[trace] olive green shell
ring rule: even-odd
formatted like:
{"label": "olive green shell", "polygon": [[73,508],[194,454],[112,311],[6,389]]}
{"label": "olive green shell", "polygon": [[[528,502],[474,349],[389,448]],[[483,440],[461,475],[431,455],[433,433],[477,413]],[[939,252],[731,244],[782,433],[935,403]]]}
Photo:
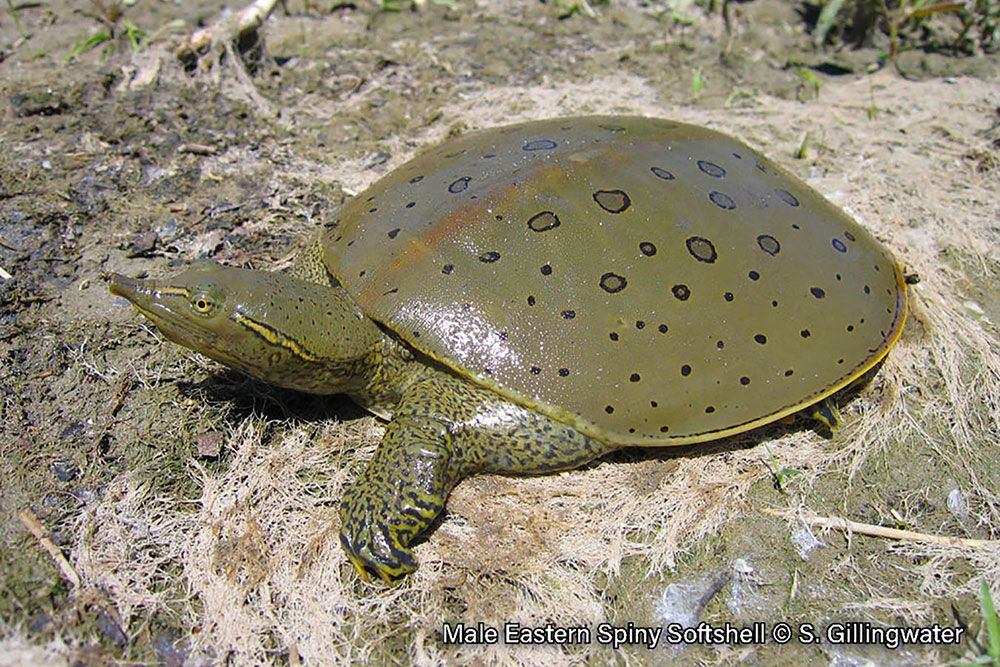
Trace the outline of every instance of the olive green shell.
{"label": "olive green shell", "polygon": [[734,138],[696,126],[656,119],[608,116],[553,119],[478,131],[448,142],[404,164],[348,203],[324,237],[325,263],[365,312],[417,349],[476,382],[611,444],[677,444],[709,440],[773,421],[835,392],[875,365],[898,338],[907,312],[904,280],[894,259],[869,233],[803,183]]}

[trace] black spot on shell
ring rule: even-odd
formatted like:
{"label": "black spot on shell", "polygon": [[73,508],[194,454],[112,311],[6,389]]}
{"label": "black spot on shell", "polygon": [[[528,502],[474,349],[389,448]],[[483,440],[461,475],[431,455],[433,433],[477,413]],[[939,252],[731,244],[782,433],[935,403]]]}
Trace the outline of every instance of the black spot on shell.
{"label": "black spot on shell", "polygon": [[535,139],[525,143],[523,147],[523,151],[533,151],[550,150],[556,148],[558,144],[554,141],[549,139]]}
{"label": "black spot on shell", "polygon": [[535,296],[531,295],[530,294],[527,298],[527,302],[529,306],[534,306],[536,302],[536,300]]}
{"label": "black spot on shell", "polygon": [[853,332],[855,327],[853,326],[855,325],[849,325],[846,327],[846,331],[849,332]]}
{"label": "black spot on shell", "polygon": [[501,256],[499,252],[493,251],[489,251],[479,255],[479,260],[484,263],[491,263],[495,262],[499,260]]}
{"label": "black spot on shell", "polygon": [[636,373],[632,373],[629,378],[629,381],[634,383],[638,382],[642,379],[641,378],[640,374]]}
{"label": "black spot on shell", "polygon": [[716,409],[714,406],[707,406],[705,409],[705,413],[708,414],[714,413]]}
{"label": "black spot on shell", "polygon": [[723,178],[726,174],[726,170],[720,166],[708,161],[700,160],[696,163],[701,171],[706,174],[716,178]]}
{"label": "black spot on shell", "polygon": [[664,425],[659,428],[661,433],[666,433],[669,431],[669,427],[665,425]]}
{"label": "black spot on shell", "polygon": [[406,204],[405,208],[409,209],[414,207],[416,204],[416,202],[412,201]]}
{"label": "black spot on shell", "polygon": [[866,295],[870,294],[871,291],[869,286],[865,284],[863,290]]}
{"label": "black spot on shell", "polygon": [[445,264],[442,268],[442,273],[446,275],[448,275],[452,273],[455,267],[451,264]]}
{"label": "black spot on shell", "polygon": [[424,176],[420,175],[411,178],[409,182],[412,184],[414,184],[418,183],[423,180]]}
{"label": "black spot on shell", "polygon": [[391,239],[395,239],[398,234],[399,234],[400,230],[400,228],[394,228],[387,233],[388,238]]}
{"label": "black spot on shell", "polygon": [[683,284],[679,284],[672,287],[672,292],[675,297],[676,298],[681,301],[685,301],[689,298],[691,293],[689,287]]}
{"label": "black spot on shell", "polygon": [[561,317],[564,319],[572,319],[576,317],[575,311],[570,309],[561,311]]}
{"label": "black spot on shell", "polygon": [[651,172],[659,178],[665,180],[674,180],[675,176],[669,171],[655,166],[651,168]]}
{"label": "black spot on shell", "polygon": [[661,333],[667,333],[669,329],[668,325],[664,324],[660,324],[658,327],[658,331]]}
{"label": "black spot on shell", "polygon": [[800,331],[800,336],[803,338],[807,338],[811,336],[811,333],[809,329],[804,329]]}
{"label": "black spot on shell", "polygon": [[754,337],[755,342],[759,344],[766,344],[767,340],[766,336],[762,334],[756,334]]}
{"label": "black spot on shell", "polygon": [[680,371],[682,376],[686,377],[690,375],[692,371],[691,365],[685,364],[683,366],[682,364]]}
{"label": "black spot on shell", "polygon": [[598,124],[598,128],[599,127],[613,133],[621,133],[626,131],[626,128],[621,126],[616,125],[602,124]]}
{"label": "black spot on shell", "polygon": [[831,240],[833,246],[838,252],[845,253],[847,252],[846,244],[838,238],[835,238]]}
{"label": "black spot on shell", "polygon": [[466,190],[471,180],[470,176],[464,176],[452,182],[448,187],[448,191],[453,194],[457,194]]}
{"label": "black spot on shell", "polygon": [[765,235],[757,236],[757,243],[762,250],[770,255],[775,256],[780,252],[780,244],[777,239],[770,235]]}
{"label": "black spot on shell", "polygon": [[599,190],[593,193],[592,197],[599,206],[606,211],[613,214],[620,214],[629,208],[631,201],[628,195],[622,190],[617,189],[613,190]]}
{"label": "black spot on shell", "polygon": [[567,377],[570,373],[569,369],[564,367],[565,368],[562,368],[558,369],[558,375],[561,377]]}
{"label": "black spot on shell", "polygon": [[816,287],[811,287],[810,292],[815,298],[819,299],[825,297],[825,292],[822,288]]}
{"label": "black spot on shell", "polygon": [[750,378],[746,376],[740,377],[740,381],[741,385],[745,386],[750,384]]}
{"label": "black spot on shell", "polygon": [[487,153],[482,156],[483,159],[491,159],[496,157],[498,155],[495,153]]}
{"label": "black spot on shell", "polygon": [[547,276],[552,274],[553,270],[551,266],[552,265],[546,264],[539,269],[542,274]]}
{"label": "black spot on shell", "polygon": [[793,369],[788,369],[784,372],[784,376],[787,377],[789,377],[793,375],[794,372]]}
{"label": "black spot on shell", "polygon": [[561,223],[557,215],[551,211],[544,211],[534,215],[528,222],[528,227],[535,232],[544,232],[558,227]]}
{"label": "black spot on shell", "polygon": [[654,408],[658,407],[658,405],[657,401],[653,400],[655,401],[650,401],[650,406]]}
{"label": "black spot on shell", "polygon": [[780,199],[790,206],[794,207],[798,207],[800,204],[799,200],[793,195],[789,192],[783,189],[775,189],[775,193],[779,196]]}
{"label": "black spot on shell", "polygon": [[727,302],[731,302],[734,300],[734,296],[732,292],[725,292],[724,294],[724,298]]}
{"label": "black spot on shell", "polygon": [[600,287],[606,292],[610,294],[618,293],[625,289],[627,285],[627,281],[624,277],[612,272],[607,272],[600,277]]}
{"label": "black spot on shell", "polygon": [[640,252],[644,255],[650,257],[656,255],[657,251],[656,247],[653,243],[649,242],[641,242],[639,245]]}
{"label": "black spot on shell", "polygon": [[635,325],[638,330],[640,330],[644,329],[646,325],[645,321],[639,320],[635,322]]}
{"label": "black spot on shell", "polygon": [[845,231],[844,233],[845,239],[846,237],[849,241],[854,242],[856,241],[856,237],[850,232],[849,231]]}
{"label": "black spot on shell", "polygon": [[536,366],[533,366],[529,368],[530,372],[530,373],[536,375],[540,374],[541,370],[541,368]]}
{"label": "black spot on shell", "polygon": [[614,332],[610,332],[609,335],[610,340],[617,342],[620,338],[618,333]]}
{"label": "black spot on shell", "polygon": [[728,195],[718,191],[713,191],[709,193],[709,199],[716,205],[725,210],[732,210],[736,208],[736,202]]}
{"label": "black spot on shell", "polygon": [[714,263],[718,256],[715,248],[712,242],[705,238],[697,236],[691,236],[686,241],[686,245],[689,252],[693,257],[699,261],[707,263]]}
{"label": "black spot on shell", "polygon": [[756,281],[760,279],[760,275],[756,270],[752,270],[748,272],[748,276],[750,280]]}
{"label": "black spot on shell", "polygon": [[605,406],[605,411],[607,414],[611,414],[615,411],[614,410],[613,406],[609,405]]}
{"label": "black spot on shell", "polygon": [[374,207],[368,210],[369,213],[374,213],[378,211],[378,207]]}
{"label": "black spot on shell", "polygon": [[716,343],[717,350],[718,348],[719,350],[724,349],[725,345],[724,341],[720,340]]}

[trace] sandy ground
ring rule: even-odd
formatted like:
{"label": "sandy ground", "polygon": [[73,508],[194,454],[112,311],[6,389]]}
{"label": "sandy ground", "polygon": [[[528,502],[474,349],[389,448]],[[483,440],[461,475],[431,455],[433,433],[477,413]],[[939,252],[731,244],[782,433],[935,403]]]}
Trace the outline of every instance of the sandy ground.
{"label": "sandy ground", "polygon": [[[0,664],[104,664],[109,661],[176,664],[337,664],[366,658],[376,664],[675,664],[734,663],[929,664],[982,655],[981,583],[1000,591],[998,266],[1000,222],[998,57],[905,53],[897,69],[865,72],[876,51],[815,51],[793,6],[763,0],[735,5],[731,36],[719,15],[686,6],[681,22],[662,7],[623,3],[599,7],[600,17],[562,19],[553,5],[509,2],[387,13],[367,4],[315,15],[274,15],[266,29],[269,59],[248,79],[226,63],[188,74],[170,57],[168,30],[138,53],[123,38],[66,63],[66,55],[100,24],[59,2],[18,10],[22,38],[9,13],[0,15],[0,269],[0,618]],[[646,114],[702,124],[733,134],[773,158],[857,217],[919,278],[905,334],[874,381],[840,405],[848,425],[831,440],[803,425],[771,427],[709,445],[663,450],[623,451],[577,471],[531,479],[486,476],[465,481],[453,492],[445,519],[418,550],[419,572],[392,589],[360,582],[337,543],[337,508],[342,488],[371,456],[383,426],[349,403],[270,389],[165,342],[99,281],[102,271],[159,275],[203,257],[266,269],[283,267],[312,227],[335,215],[340,203],[419,151],[456,132],[519,120],[597,112]],[[653,628],[703,622],[719,626],[830,624],[964,628],[960,642],[891,648],[830,641],[673,646],[609,645],[598,640],[599,624]],[[442,627],[459,623],[503,630],[506,624],[591,628],[591,642],[536,645],[443,642]],[[809,527],[814,514],[974,541],[953,545],[893,540]],[[178,16],[192,25],[218,17],[216,5],[138,2],[125,16],[151,34]],[[854,69],[838,77],[817,72],[819,90],[789,62]],[[779,490],[774,467],[799,471]]]}

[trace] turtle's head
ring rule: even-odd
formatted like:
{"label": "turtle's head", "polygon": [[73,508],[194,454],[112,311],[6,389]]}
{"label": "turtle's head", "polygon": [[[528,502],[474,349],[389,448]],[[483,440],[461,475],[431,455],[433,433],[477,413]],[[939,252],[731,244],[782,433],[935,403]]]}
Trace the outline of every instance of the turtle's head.
{"label": "turtle's head", "polygon": [[108,275],[111,293],[125,298],[156,325],[165,337],[268,383],[314,393],[340,393],[363,381],[365,365],[382,335],[377,326],[367,318],[342,289],[305,282],[286,275],[228,267],[210,262],[202,262],[173,277],[162,280],[138,280],[115,274]]}

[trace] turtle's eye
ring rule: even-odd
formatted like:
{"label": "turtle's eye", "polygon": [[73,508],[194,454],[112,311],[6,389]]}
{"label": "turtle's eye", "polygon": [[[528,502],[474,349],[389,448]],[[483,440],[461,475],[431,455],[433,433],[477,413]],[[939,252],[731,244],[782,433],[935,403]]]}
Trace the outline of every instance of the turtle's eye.
{"label": "turtle's eye", "polygon": [[210,295],[204,292],[196,292],[191,296],[190,303],[193,310],[198,315],[206,316],[213,313],[217,305],[215,299]]}

